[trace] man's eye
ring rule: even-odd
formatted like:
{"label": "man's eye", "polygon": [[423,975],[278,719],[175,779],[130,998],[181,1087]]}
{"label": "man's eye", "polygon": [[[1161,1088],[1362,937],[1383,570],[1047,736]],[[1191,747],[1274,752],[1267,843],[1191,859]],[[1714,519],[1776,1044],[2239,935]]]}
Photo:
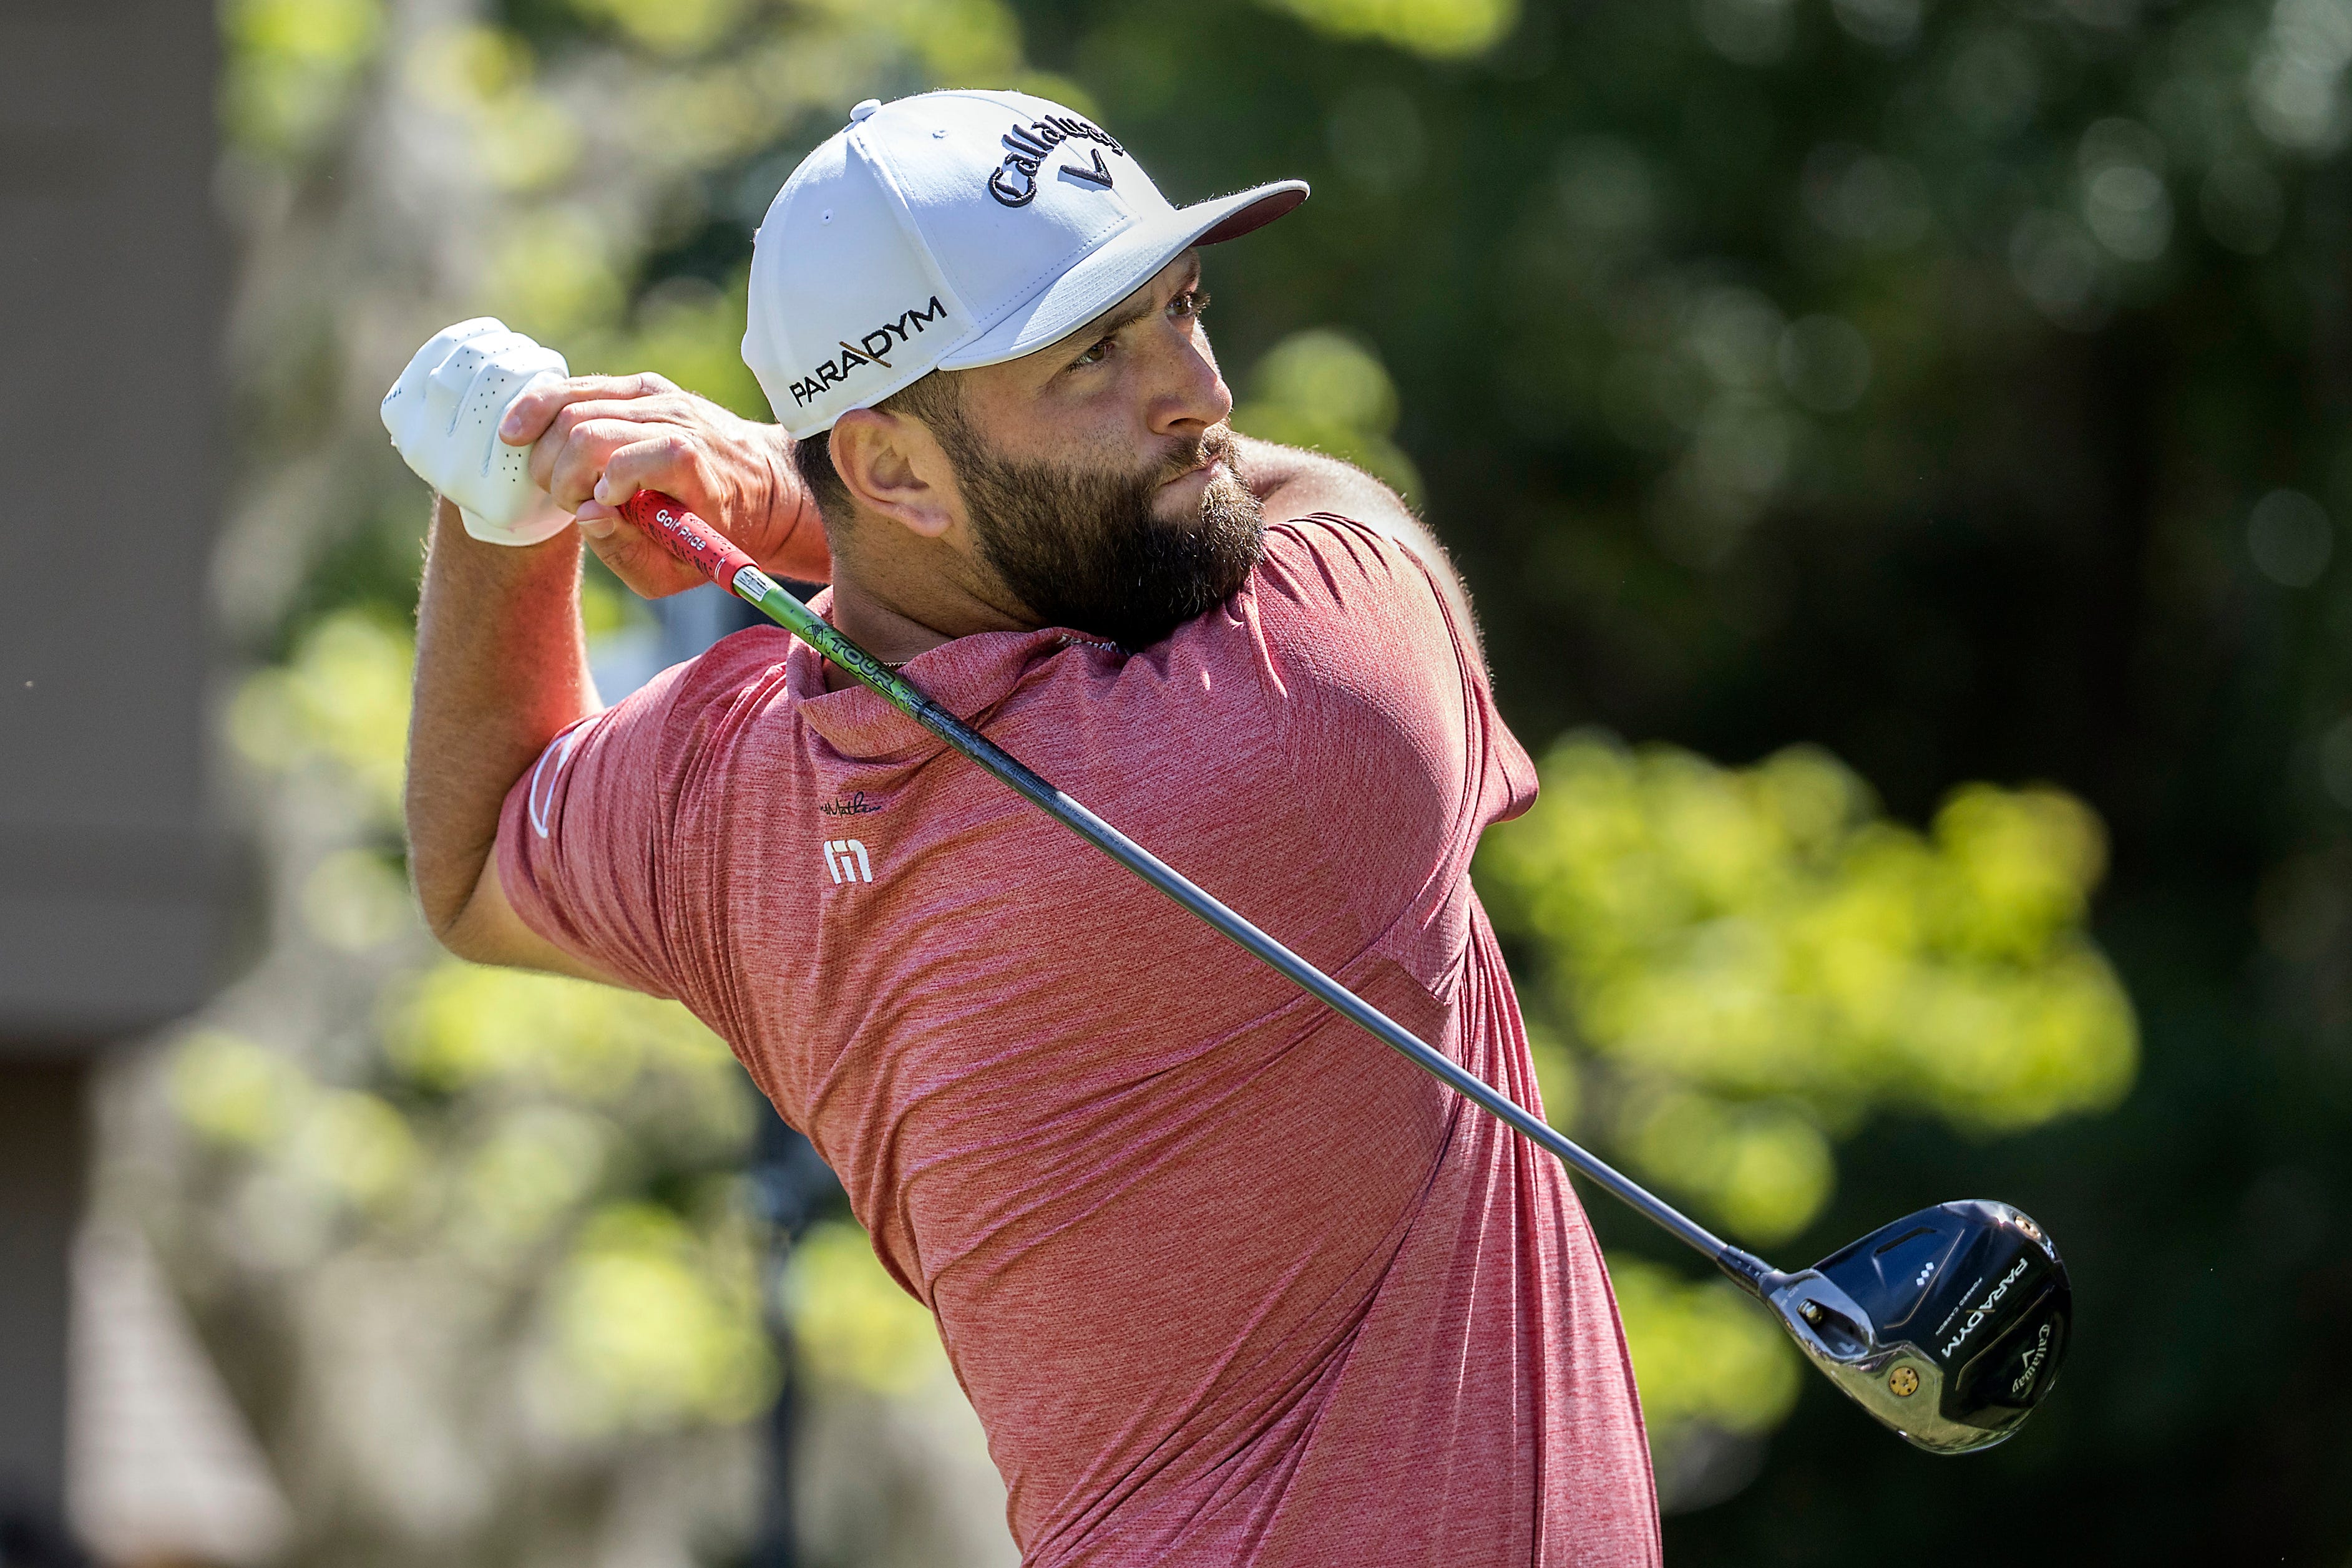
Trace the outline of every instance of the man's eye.
{"label": "man's eye", "polygon": [[1087,366],[1100,363],[1107,357],[1111,345],[1111,340],[1107,338],[1100,340],[1076,357],[1072,362],[1073,367]]}
{"label": "man's eye", "polygon": [[1196,319],[1205,311],[1211,302],[1209,294],[1203,289],[1192,289],[1180,294],[1171,300],[1171,314],[1181,319]]}

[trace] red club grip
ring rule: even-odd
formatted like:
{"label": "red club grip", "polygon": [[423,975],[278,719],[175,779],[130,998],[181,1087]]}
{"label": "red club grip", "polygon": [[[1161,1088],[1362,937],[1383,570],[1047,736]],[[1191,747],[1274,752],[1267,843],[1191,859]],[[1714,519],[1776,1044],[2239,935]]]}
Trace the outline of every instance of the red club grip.
{"label": "red club grip", "polygon": [[667,552],[691,566],[723,589],[731,590],[736,572],[753,564],[750,557],[721,536],[704,520],[666,494],[644,489],[619,507],[622,517],[643,530]]}

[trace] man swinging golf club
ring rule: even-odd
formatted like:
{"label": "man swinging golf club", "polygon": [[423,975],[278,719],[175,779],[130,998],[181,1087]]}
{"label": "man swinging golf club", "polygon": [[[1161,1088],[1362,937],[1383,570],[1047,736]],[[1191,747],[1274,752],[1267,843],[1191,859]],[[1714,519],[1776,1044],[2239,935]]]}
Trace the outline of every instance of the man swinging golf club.
{"label": "man swinging golf club", "polygon": [[763,1091],[833,1166],[893,1277],[930,1308],[1010,1490],[1010,1526],[1029,1564],[1621,1564],[1656,1561],[1656,1506],[1633,1380],[1601,1260],[1561,1166],[1063,831],[811,648],[775,630],[741,632],[602,712],[587,672],[576,596],[581,538],[638,591],[661,595],[700,580],[617,514],[640,489],[675,495],[775,576],[831,583],[817,609],[883,663],[1445,1056],[1526,1106],[1538,1101],[1516,1000],[1467,872],[1481,830],[1532,802],[1534,770],[1496,716],[1466,601],[1440,548],[1393,494],[1344,464],[1240,437],[1203,327],[1198,247],[1244,235],[1306,198],[1291,182],[1175,210],[1117,140],[1067,109],[1014,92],[942,92],[859,109],[784,184],[756,242],[744,350],[782,426],[751,425],[653,377],[566,379],[559,358],[488,321],[452,329],[422,350],[384,408],[403,454],[440,492],[420,618],[408,813],[416,887],[433,928],[454,952],[676,996],[728,1040]]}

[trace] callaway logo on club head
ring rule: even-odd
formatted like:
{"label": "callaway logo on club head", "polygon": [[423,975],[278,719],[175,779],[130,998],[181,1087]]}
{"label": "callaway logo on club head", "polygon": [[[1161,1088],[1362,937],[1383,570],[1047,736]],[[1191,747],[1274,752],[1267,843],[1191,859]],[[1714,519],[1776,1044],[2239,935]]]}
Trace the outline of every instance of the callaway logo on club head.
{"label": "callaway logo on club head", "polygon": [[1098,127],[1075,115],[1049,115],[1024,124],[1016,123],[1001,140],[1008,153],[986,181],[988,190],[997,202],[1011,207],[1024,206],[1035,199],[1038,174],[1055,149],[1066,141],[1086,141],[1099,143],[1087,162],[1064,163],[1058,172],[1078,183],[1110,190],[1114,176],[1103,159],[1102,148],[1125,157],[1123,146]]}
{"label": "callaway logo on club head", "polygon": [[789,387],[797,406],[803,406],[824,395],[827,386],[842,384],[856,368],[871,363],[890,368],[887,357],[896,343],[903,343],[946,317],[943,304],[936,294],[925,304],[909,309],[863,335],[856,344],[840,340],[841,356],[820,362],[805,377],[793,381]]}
{"label": "callaway logo on club head", "polygon": [[1943,1347],[1942,1354],[1947,1362],[2022,1274],[2032,1261],[2031,1258],[2021,1258],[2009,1272],[1990,1291],[1982,1301],[1971,1312],[1956,1334]]}
{"label": "callaway logo on club head", "polygon": [[2025,1355],[2022,1373],[2011,1383],[2010,1392],[2012,1398],[2021,1398],[2031,1390],[2048,1352],[2053,1325],[2046,1322],[2042,1325],[2036,1343]]}

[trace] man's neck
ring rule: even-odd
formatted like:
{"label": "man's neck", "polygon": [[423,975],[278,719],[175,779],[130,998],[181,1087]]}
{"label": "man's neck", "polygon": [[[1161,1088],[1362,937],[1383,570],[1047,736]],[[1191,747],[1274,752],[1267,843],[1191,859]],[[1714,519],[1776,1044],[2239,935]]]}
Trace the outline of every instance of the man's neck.
{"label": "man's neck", "polygon": [[[896,667],[948,641],[985,632],[1033,630],[1036,622],[1005,605],[992,602],[982,585],[954,580],[969,574],[964,571],[939,571],[940,561],[883,563],[885,570],[845,554],[835,556],[829,620],[848,638],[882,663]],[[824,673],[828,692],[856,684],[855,677],[827,661]]]}

